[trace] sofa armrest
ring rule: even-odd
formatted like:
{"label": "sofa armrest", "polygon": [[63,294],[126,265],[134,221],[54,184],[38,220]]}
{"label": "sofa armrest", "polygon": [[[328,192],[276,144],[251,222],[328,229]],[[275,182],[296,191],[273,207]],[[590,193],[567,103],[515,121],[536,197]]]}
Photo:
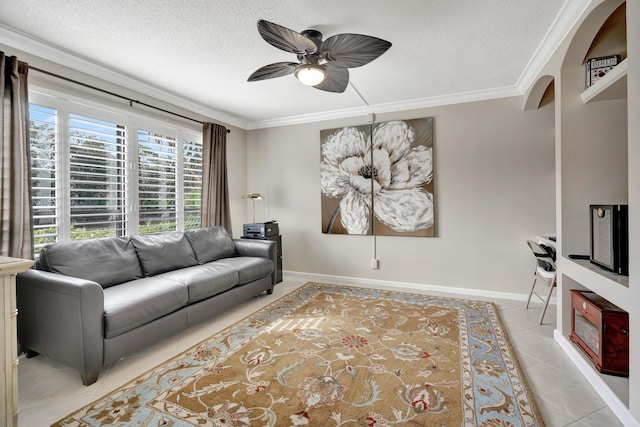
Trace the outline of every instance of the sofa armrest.
{"label": "sofa armrest", "polygon": [[271,259],[273,262],[274,268],[271,275],[272,281],[272,290],[276,283],[276,271],[278,263],[277,247],[277,243],[273,241],[253,239],[233,239],[237,254],[240,256],[246,256],[263,257]]}
{"label": "sofa armrest", "polygon": [[39,270],[31,269],[17,275],[16,286],[18,313],[18,340],[21,346],[34,352],[40,353],[80,371],[81,375],[99,370],[103,360],[103,328],[104,298],[102,286],[92,281]]}

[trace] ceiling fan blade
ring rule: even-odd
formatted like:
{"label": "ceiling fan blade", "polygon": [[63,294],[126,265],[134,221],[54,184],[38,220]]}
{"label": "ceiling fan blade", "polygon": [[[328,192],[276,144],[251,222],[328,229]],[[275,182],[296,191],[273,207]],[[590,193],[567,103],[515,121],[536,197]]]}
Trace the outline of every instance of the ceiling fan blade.
{"label": "ceiling fan blade", "polygon": [[337,67],[346,68],[352,68],[364,65],[376,59],[390,48],[392,44],[390,42],[371,36],[347,33],[332,36],[325,40],[321,47],[321,53],[327,61]]}
{"label": "ceiling fan blade", "polygon": [[293,73],[299,64],[300,63],[286,62],[279,62],[264,66],[255,71],[248,79],[249,82],[262,80],[285,76]]}
{"label": "ceiling fan blade", "polygon": [[309,39],[303,36],[299,33],[274,23],[264,20],[259,20],[257,26],[258,26],[258,30],[263,39],[275,47],[291,53],[300,54],[314,53],[318,50],[316,44]]}
{"label": "ceiling fan blade", "polygon": [[326,64],[325,66],[327,73],[326,77],[322,82],[317,85],[313,86],[314,88],[325,91],[337,93],[341,93],[345,91],[349,81],[349,73],[348,69],[344,68],[335,67],[330,64]]}

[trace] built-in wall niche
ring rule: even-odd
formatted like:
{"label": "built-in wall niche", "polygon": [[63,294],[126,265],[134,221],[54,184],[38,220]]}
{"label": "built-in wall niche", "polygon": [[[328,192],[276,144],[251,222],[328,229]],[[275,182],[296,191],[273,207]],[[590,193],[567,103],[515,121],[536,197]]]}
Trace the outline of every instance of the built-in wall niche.
{"label": "built-in wall niche", "polygon": [[[613,87],[623,96],[612,96],[611,87],[605,91],[603,80],[621,69],[617,67],[585,91],[586,73],[584,62],[590,58],[618,54],[625,59],[627,55],[626,38],[626,5],[622,2],[610,1],[600,6],[586,19],[576,33],[565,56],[562,67],[562,83],[556,96],[561,97],[561,137],[562,225],[561,229],[562,255],[588,255],[590,251],[590,241],[589,206],[593,204],[628,204],[628,151],[626,77],[618,80],[621,84]],[[606,102],[585,102],[584,93]]]}
{"label": "built-in wall niche", "polygon": [[[561,196],[558,205],[561,224],[559,234],[561,253],[557,264],[559,281],[558,332],[555,338],[594,388],[621,420],[630,420],[630,393],[638,390],[638,373],[631,369],[628,378],[604,374],[597,371],[592,362],[576,344],[570,342],[572,312],[571,289],[590,290],[630,314],[631,320],[637,313],[637,299],[633,297],[634,277],[618,275],[583,260],[570,257],[570,255],[590,255],[590,205],[629,204],[629,191],[636,192],[629,179],[629,99],[636,99],[637,94],[628,92],[628,53],[635,60],[635,51],[627,46],[627,24],[631,30],[639,23],[636,17],[626,17],[627,6],[623,0],[597,0],[579,23],[563,56],[556,86],[558,139],[560,154],[560,162],[556,171],[561,189]],[[592,58],[606,57],[611,55],[620,55],[621,62],[587,89],[585,62]],[[630,346],[637,337],[637,328],[629,327]],[[636,225],[629,217],[630,229]]]}
{"label": "built-in wall niche", "polygon": [[592,86],[585,89],[581,96],[584,103],[627,98],[627,71],[628,65],[626,60],[627,56],[626,29],[626,1],[616,9],[605,22],[595,36],[583,60],[583,65],[591,58],[604,57],[614,55],[619,55],[621,61],[614,69],[609,72]]}
{"label": "built-in wall niche", "polygon": [[555,101],[555,85],[553,80],[552,80],[547,87],[541,98],[538,108],[541,108],[549,104],[553,104]]}
{"label": "built-in wall niche", "polygon": [[627,59],[627,43],[626,20],[626,2],[620,5],[609,17],[603,24],[591,43],[583,60],[583,66],[589,58],[600,57],[616,54],[620,54],[622,60]]}
{"label": "built-in wall niche", "polygon": [[[620,376],[604,374],[599,372],[593,367],[591,359],[581,350],[577,344],[571,342],[571,346],[575,350],[573,353],[584,361],[584,365],[599,379],[603,386],[606,386],[627,408],[629,405],[629,378]],[[571,290],[574,289],[582,291],[590,291],[592,290],[568,276],[563,276],[564,289],[567,291],[563,295],[569,303],[571,300]],[[562,313],[567,315],[567,322],[563,323],[568,326],[566,333],[567,337],[570,333],[571,322],[570,318],[572,313],[570,309]]]}

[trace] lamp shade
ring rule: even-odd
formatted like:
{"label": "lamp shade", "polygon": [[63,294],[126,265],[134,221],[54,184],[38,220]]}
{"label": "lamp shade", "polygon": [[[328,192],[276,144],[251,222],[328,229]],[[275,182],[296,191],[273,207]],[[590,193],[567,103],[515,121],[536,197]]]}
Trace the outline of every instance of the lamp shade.
{"label": "lamp shade", "polygon": [[255,223],[255,201],[258,200],[264,200],[264,196],[258,193],[251,193],[242,196],[243,199],[248,199],[252,201],[252,203],[253,223]]}
{"label": "lamp shade", "polygon": [[265,197],[258,193],[252,193],[244,195],[241,197],[244,199],[246,199],[263,200],[264,198]]}
{"label": "lamp shade", "polygon": [[299,81],[306,85],[310,86],[314,86],[320,83],[325,79],[326,75],[326,70],[322,66],[315,64],[310,63],[308,64],[302,64],[296,69],[295,74]]}

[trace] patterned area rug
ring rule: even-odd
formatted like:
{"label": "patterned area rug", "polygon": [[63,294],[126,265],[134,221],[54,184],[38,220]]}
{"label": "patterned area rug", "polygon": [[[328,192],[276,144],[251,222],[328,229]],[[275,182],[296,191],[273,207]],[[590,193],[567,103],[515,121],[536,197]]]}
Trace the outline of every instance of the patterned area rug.
{"label": "patterned area rug", "polygon": [[309,283],[91,404],[59,421],[55,426],[95,426],[118,425],[159,426],[470,426],[539,426],[543,424],[498,316],[496,307],[491,303],[335,285]]}

